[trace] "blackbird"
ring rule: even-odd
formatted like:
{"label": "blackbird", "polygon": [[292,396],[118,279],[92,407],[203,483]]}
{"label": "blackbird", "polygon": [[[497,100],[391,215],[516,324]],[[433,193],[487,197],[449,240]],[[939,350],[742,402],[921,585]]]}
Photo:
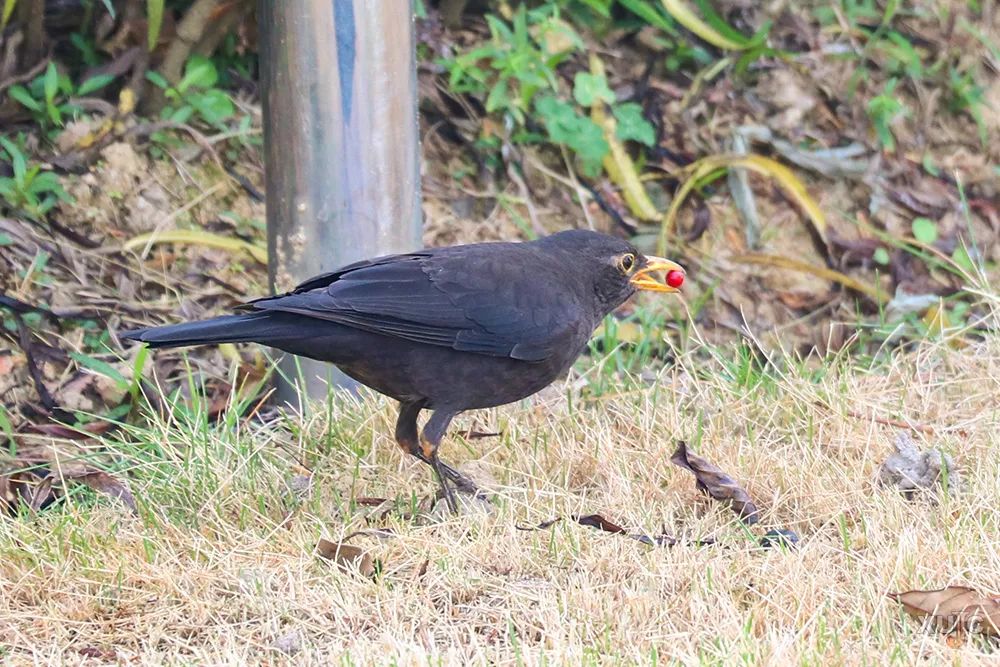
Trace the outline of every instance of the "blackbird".
{"label": "blackbird", "polygon": [[[131,331],[122,335],[155,348],[239,342],[255,342],[333,364],[355,380],[400,402],[394,437],[403,450],[433,467],[451,510],[458,508],[449,481],[464,492],[477,493],[474,483],[438,458],[438,448],[452,419],[462,411],[496,406],[520,400],[545,387],[570,368],[603,318],[639,290],[676,292],[684,280],[684,269],[670,260],[644,255],[623,239],[585,230],[569,230],[524,243],[494,242],[428,249],[361,261],[307,280],[288,293],[254,300],[239,307],[240,313],[206,320]],[[424,409],[433,411],[418,435],[417,417]],[[656,272],[665,272],[664,280],[657,280]]]}

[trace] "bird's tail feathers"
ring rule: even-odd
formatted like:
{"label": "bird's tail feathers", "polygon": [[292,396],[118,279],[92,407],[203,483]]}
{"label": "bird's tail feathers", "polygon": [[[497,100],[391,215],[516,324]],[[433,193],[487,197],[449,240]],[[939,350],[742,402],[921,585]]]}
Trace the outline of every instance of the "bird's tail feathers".
{"label": "bird's tail feathers", "polygon": [[246,342],[263,342],[280,336],[282,332],[276,330],[284,327],[285,323],[276,321],[266,312],[223,316],[201,321],[133,330],[120,334],[123,338],[144,342],[153,348],[190,346],[195,345]]}

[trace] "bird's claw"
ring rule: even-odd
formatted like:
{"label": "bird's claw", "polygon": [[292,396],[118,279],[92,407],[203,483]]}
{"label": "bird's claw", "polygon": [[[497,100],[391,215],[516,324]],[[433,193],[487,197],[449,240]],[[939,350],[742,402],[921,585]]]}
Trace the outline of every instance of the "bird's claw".
{"label": "bird's claw", "polygon": [[489,502],[486,493],[481,489],[469,478],[434,456],[427,461],[433,468],[438,478],[441,489],[441,494],[452,513],[457,514],[459,509],[457,500],[455,496],[455,490],[468,495],[474,499],[483,500]]}

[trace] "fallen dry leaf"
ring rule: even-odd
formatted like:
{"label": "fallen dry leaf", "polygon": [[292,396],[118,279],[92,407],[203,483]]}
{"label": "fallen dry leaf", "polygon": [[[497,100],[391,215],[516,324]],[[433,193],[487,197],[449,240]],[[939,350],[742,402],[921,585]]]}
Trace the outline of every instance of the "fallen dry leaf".
{"label": "fallen dry leaf", "polygon": [[346,572],[359,572],[363,577],[372,578],[376,572],[375,561],[371,555],[359,547],[338,542],[334,542],[321,538],[317,546],[317,550],[322,557],[332,561],[342,570]]}
{"label": "fallen dry leaf", "polygon": [[204,247],[211,247],[236,252],[245,252],[257,261],[263,264],[267,264],[267,249],[263,246],[248,242],[241,239],[223,236],[199,229],[175,229],[142,234],[131,238],[122,245],[122,250],[142,250],[143,255],[148,248],[157,243],[192,244]]}
{"label": "fallen dry leaf", "polygon": [[688,4],[680,0],[661,0],[663,6],[670,15],[679,23],[705,41],[723,50],[739,51],[748,48],[751,44],[750,39],[740,42],[724,35],[699,17]]}
{"label": "fallen dry leaf", "polygon": [[941,589],[925,591],[913,590],[900,593],[887,593],[889,598],[901,604],[913,618],[926,619],[930,626],[942,632],[971,632],[1000,638],[1000,598],[983,596],[972,588],[961,586],[949,586]]}
{"label": "fallen dry leaf", "polygon": [[729,503],[733,510],[747,525],[753,525],[759,521],[758,510],[747,493],[738,483],[716,466],[705,459],[688,451],[686,442],[679,440],[677,449],[670,459],[672,463],[688,470],[695,475],[697,488],[716,500]]}
{"label": "fallen dry leaf", "polygon": [[627,532],[625,529],[610,521],[598,514],[594,514],[583,516],[575,516],[572,518],[581,525],[596,528],[605,532],[616,534],[622,534]]}
{"label": "fallen dry leaf", "polygon": [[108,473],[101,471],[91,471],[83,474],[65,475],[65,479],[80,483],[98,492],[121,501],[134,514],[138,514],[137,504],[126,480],[120,479]]}
{"label": "fallen dry leaf", "polygon": [[355,499],[355,503],[360,506],[376,507],[388,502],[388,498],[376,497],[359,497]]}
{"label": "fallen dry leaf", "polygon": [[[14,458],[0,458],[0,511],[15,512],[21,502],[33,510],[41,509],[63,496],[71,483],[82,484],[99,493],[121,501],[134,514],[138,513],[136,502],[127,481],[96,467],[88,460],[92,455],[70,440],[84,438],[107,429],[109,422],[94,422],[82,427],[70,427],[55,423],[30,425],[21,433],[15,435],[18,445]],[[63,442],[50,441],[38,442],[48,437],[65,438]]]}
{"label": "fallen dry leaf", "polygon": [[[656,536],[639,533],[630,533],[615,523],[598,514],[589,515],[572,515],[569,519],[579,524],[613,534],[620,534],[649,546],[663,546],[672,547],[682,543],[692,546],[703,546],[717,544],[713,538],[683,542],[677,538],[664,533]],[[563,517],[557,517],[534,526],[527,526],[515,525],[516,530],[527,531],[533,531],[546,529],[563,520]]]}
{"label": "fallen dry leaf", "polygon": [[105,434],[118,426],[112,422],[102,420],[92,422],[79,426],[71,426],[57,422],[33,424],[25,424],[24,432],[39,434],[69,440],[82,440]]}
{"label": "fallen dry leaf", "polygon": [[51,476],[43,476],[29,470],[23,470],[0,476],[0,512],[10,515],[15,515],[18,511],[18,506],[23,505],[34,512],[50,504],[56,497],[53,491],[53,480]]}
{"label": "fallen dry leaf", "polygon": [[674,232],[677,216],[685,199],[694,189],[700,180],[719,169],[724,168],[730,169],[737,168],[744,169],[765,175],[776,181],[790,198],[805,212],[812,231],[821,241],[824,254],[829,252],[829,244],[827,222],[824,213],[803,184],[791,169],[772,159],[758,155],[718,154],[707,156],[698,160],[684,169],[688,175],[676,192],[669,208],[662,221],[657,247],[658,254],[665,255],[668,241]]}

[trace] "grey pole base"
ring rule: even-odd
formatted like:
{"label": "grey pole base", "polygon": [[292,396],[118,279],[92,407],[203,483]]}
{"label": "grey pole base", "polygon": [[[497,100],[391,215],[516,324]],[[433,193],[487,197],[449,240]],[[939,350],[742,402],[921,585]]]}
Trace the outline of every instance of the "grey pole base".
{"label": "grey pole base", "polygon": [[326,398],[331,391],[355,392],[359,387],[358,383],[341,372],[333,365],[306,358],[284,353],[277,350],[271,350],[273,356],[278,359],[277,370],[275,377],[278,392],[276,396],[279,404],[289,407],[299,412],[308,406],[308,402]]}
{"label": "grey pole base", "polygon": [[[266,173],[269,274],[272,291],[285,291],[307,278],[368,257],[413,250],[421,245],[421,222],[414,24],[411,0],[258,0]],[[288,381],[278,380],[278,400],[296,405],[300,403],[293,379],[301,377],[307,398],[326,397],[329,386],[324,379],[343,387],[357,386],[333,367],[312,360],[284,358],[278,366]]]}

